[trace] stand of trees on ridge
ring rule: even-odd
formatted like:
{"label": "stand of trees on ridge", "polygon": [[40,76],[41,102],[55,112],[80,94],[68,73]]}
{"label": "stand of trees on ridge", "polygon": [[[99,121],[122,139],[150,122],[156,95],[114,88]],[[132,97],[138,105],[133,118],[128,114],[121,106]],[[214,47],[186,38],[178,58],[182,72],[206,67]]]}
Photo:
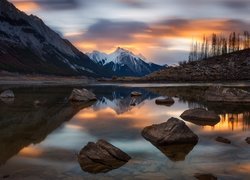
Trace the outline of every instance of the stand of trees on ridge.
{"label": "stand of trees on ridge", "polygon": [[[191,50],[189,54],[189,58],[188,61],[190,62],[192,61],[205,60],[211,57],[213,57],[230,53],[250,48],[250,34],[248,31],[244,31],[243,34],[238,33],[234,32],[230,33],[228,37],[227,37],[223,35],[218,35],[214,33],[209,37],[208,37],[204,35],[203,38],[202,42],[197,42],[197,41],[192,43]],[[184,64],[187,62],[185,61],[180,64]]]}

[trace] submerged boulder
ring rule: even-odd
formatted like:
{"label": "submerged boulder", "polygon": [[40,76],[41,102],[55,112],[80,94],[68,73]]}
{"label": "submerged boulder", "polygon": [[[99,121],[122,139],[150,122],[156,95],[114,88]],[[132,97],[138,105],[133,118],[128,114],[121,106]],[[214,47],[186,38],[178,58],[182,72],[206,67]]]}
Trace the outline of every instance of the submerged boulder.
{"label": "submerged boulder", "polygon": [[14,94],[12,90],[6,90],[4,91],[0,94],[0,98],[15,98]]}
{"label": "submerged boulder", "polygon": [[142,93],[134,91],[132,93],[131,91],[131,96],[141,96],[142,94]]}
{"label": "submerged boulder", "polygon": [[212,126],[216,124],[220,121],[220,117],[214,112],[212,111],[208,111],[205,109],[199,108],[195,108],[197,109],[190,109],[183,112],[180,117],[185,120],[193,123],[199,125],[212,125]]}
{"label": "submerged boulder", "polygon": [[224,143],[227,144],[231,144],[231,141],[225,138],[219,136],[219,138],[218,136],[215,140],[218,142]]}
{"label": "submerged boulder", "polygon": [[245,139],[248,144],[250,144],[250,137],[248,137]]}
{"label": "submerged boulder", "polygon": [[239,102],[250,103],[250,92],[240,89],[236,88],[232,88],[216,87],[210,87],[205,93],[205,98],[207,101],[216,102]]}
{"label": "submerged boulder", "polygon": [[199,180],[217,180],[217,176],[216,178],[213,174],[200,174],[198,173],[194,175],[195,178]]}
{"label": "submerged boulder", "polygon": [[116,147],[104,140],[99,140],[97,143],[89,142],[80,152],[78,156],[78,161],[82,169],[83,170],[90,173],[101,173],[107,172],[113,169],[116,169],[120,167],[126,163],[131,159],[131,157]]}
{"label": "submerged boulder", "polygon": [[175,102],[173,98],[169,97],[162,99],[156,99],[155,102],[157,105],[163,105],[170,106],[174,104]]}
{"label": "submerged boulder", "polygon": [[86,89],[73,89],[73,90],[69,98],[70,101],[76,101],[80,102],[85,101],[90,101],[97,100],[96,96],[94,96],[96,95]]}
{"label": "submerged boulder", "polygon": [[176,144],[196,144],[198,141],[198,136],[192,132],[186,124],[182,121],[176,118],[170,118],[168,121],[160,124],[156,124],[151,126],[145,127],[142,132],[142,136],[153,144],[162,146]]}

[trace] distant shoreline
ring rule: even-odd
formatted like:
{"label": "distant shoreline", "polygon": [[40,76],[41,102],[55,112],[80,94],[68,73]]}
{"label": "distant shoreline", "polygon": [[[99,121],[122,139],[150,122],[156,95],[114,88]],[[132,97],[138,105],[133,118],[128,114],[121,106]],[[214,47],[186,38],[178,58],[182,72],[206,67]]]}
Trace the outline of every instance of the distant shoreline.
{"label": "distant shoreline", "polygon": [[202,84],[206,84],[210,85],[215,84],[224,84],[236,85],[240,84],[250,86],[250,80],[245,80],[233,81],[229,80],[221,81],[161,81],[157,80],[153,81],[135,79],[125,80],[115,80],[109,79],[103,80],[85,77],[86,76],[78,77],[73,77],[75,76],[69,77],[60,76],[34,75],[1,75],[0,78],[0,86],[8,85],[19,86],[76,86],[94,84],[100,84],[107,85],[114,84],[112,85],[119,84],[130,84],[134,85],[137,84],[140,86],[144,84],[177,84],[175,85],[181,84],[185,85],[186,84],[197,85]]}
{"label": "distant shoreline", "polygon": [[96,82],[96,80],[92,78],[88,78],[84,76],[78,77],[69,77],[57,76],[53,76],[33,75],[0,75],[0,85],[15,85],[24,86],[31,85],[44,86],[71,85],[83,85]]}
{"label": "distant shoreline", "polygon": [[177,83],[175,84],[184,83],[195,83],[199,84],[206,83],[250,83],[250,80],[213,80],[202,81],[194,80],[188,80],[190,81],[184,80],[154,80],[136,79],[132,80],[128,80],[124,79],[124,80],[119,79],[117,80],[96,80],[100,83],[137,83],[141,84],[146,83]]}

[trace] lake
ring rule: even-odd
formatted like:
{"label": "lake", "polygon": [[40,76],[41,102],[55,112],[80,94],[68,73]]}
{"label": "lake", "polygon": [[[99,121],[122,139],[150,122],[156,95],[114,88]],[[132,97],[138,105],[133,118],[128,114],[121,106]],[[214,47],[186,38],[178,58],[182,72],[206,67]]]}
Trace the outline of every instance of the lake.
{"label": "lake", "polygon": [[[73,104],[66,101],[74,87],[63,86],[59,87],[30,87],[0,86],[0,91],[10,88],[15,92],[15,101],[0,100],[0,178],[11,179],[139,179],[195,179],[194,175],[198,173],[205,174],[212,174],[220,179],[250,179],[250,145],[246,143],[245,139],[250,136],[250,104],[216,103],[209,103],[205,101],[203,95],[210,84],[201,84],[197,85],[187,84],[136,84],[111,84],[107,85],[99,84],[79,87],[88,89],[96,94],[98,101],[84,104]],[[211,125],[199,124],[185,121],[189,128],[200,137],[198,144],[185,150],[179,149],[171,149],[166,155],[141,136],[142,129],[147,126],[164,122],[173,117],[178,118],[185,110],[197,107],[205,108],[216,112],[221,118],[219,123]],[[77,153],[90,141],[95,142],[99,139],[104,139],[124,151],[132,157],[130,161],[121,167],[105,173],[91,174],[82,170],[77,160]],[[176,102],[170,106],[163,106],[155,104],[155,99],[171,95]],[[233,144],[225,144],[215,141],[216,136],[222,136],[231,140]],[[133,98],[129,95],[133,91],[141,92],[142,96]],[[249,86],[244,84],[233,84],[249,91]]]}

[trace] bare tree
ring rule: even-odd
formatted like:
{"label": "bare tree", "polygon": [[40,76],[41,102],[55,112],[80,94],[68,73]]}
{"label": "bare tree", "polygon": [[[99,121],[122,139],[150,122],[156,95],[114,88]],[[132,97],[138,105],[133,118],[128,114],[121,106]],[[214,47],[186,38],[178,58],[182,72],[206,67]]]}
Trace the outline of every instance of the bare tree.
{"label": "bare tree", "polygon": [[206,37],[204,34],[201,42],[197,42],[192,41],[192,43],[189,55],[189,61],[203,60],[208,58],[211,57],[222,55],[233,52],[239,51],[241,50],[250,48],[250,34],[248,31],[244,31],[242,35],[240,33],[236,34],[236,32],[234,32],[230,33],[228,37],[226,37],[222,34],[218,35],[216,33],[212,33],[211,38]]}

